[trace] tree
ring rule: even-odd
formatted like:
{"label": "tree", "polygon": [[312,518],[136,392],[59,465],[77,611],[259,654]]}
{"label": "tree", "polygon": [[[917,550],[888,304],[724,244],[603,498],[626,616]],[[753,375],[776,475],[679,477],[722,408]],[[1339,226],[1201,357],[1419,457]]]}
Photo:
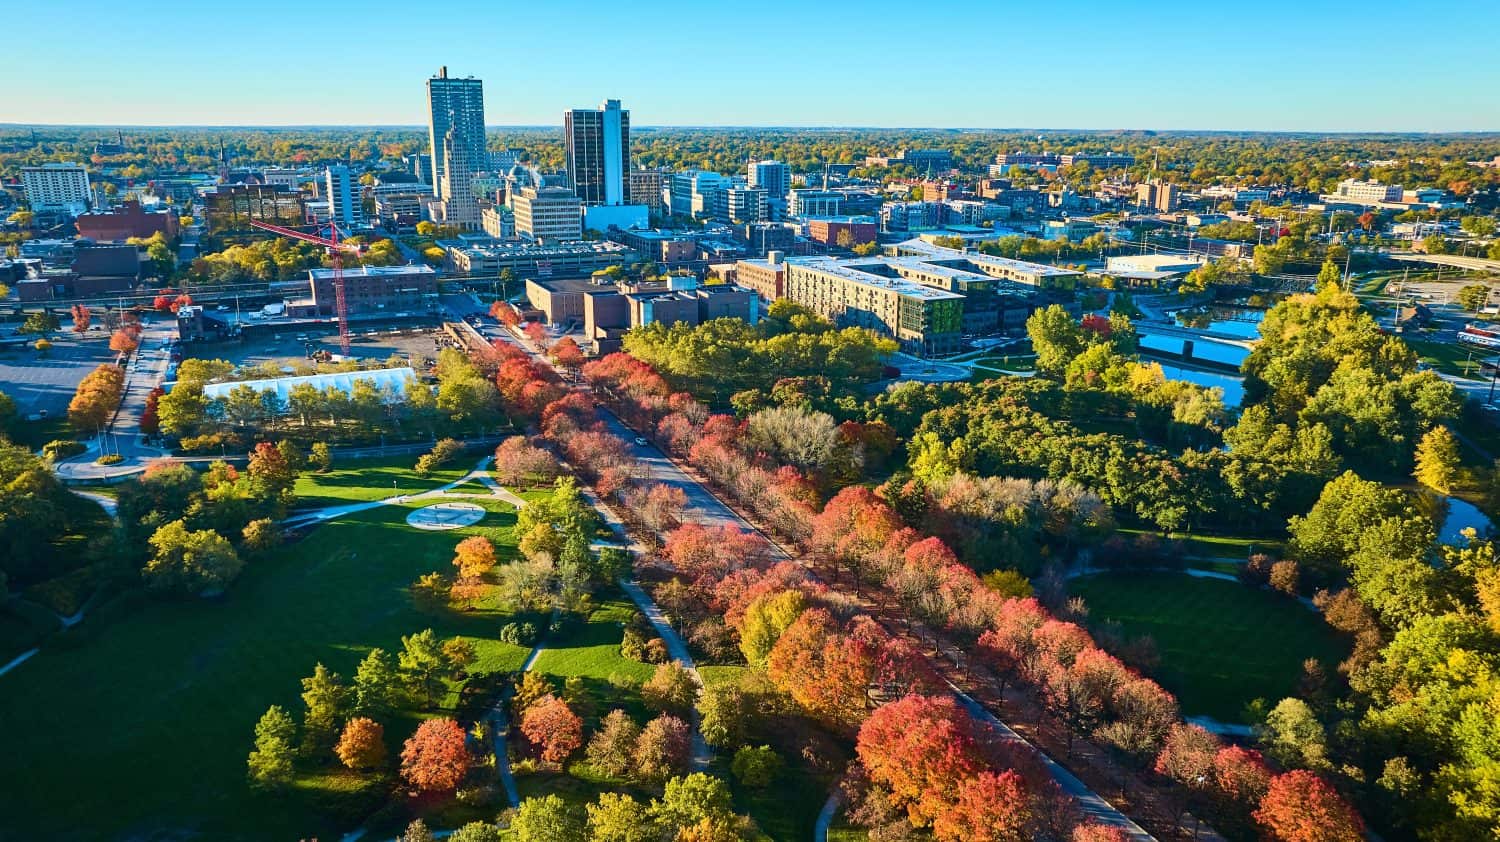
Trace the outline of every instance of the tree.
{"label": "tree", "polygon": [[723,819],[732,815],[733,805],[732,794],[726,782],[720,778],[704,773],[696,773],[682,777],[676,777],[666,782],[661,800],[653,804],[653,812],[658,821],[670,828],[685,828],[694,826],[705,820]]}
{"label": "tree", "polygon": [[731,766],[731,772],[742,784],[755,788],[763,788],[769,785],[776,777],[783,765],[781,758],[768,746],[756,747],[746,746],[741,748],[735,753]]}
{"label": "tree", "polygon": [[697,685],[692,676],[682,665],[674,661],[670,661],[657,666],[652,676],[641,688],[642,700],[650,707],[663,712],[679,715],[685,715],[692,710],[697,694]]}
{"label": "tree", "polygon": [[510,838],[496,825],[480,821],[474,821],[463,825],[448,837],[449,842],[506,842]]}
{"label": "tree", "polygon": [[1462,308],[1477,313],[1488,301],[1490,294],[1490,289],[1486,284],[1467,284],[1458,291],[1456,299]]}
{"label": "tree", "polygon": [[1422,438],[1416,451],[1414,476],[1418,482],[1440,495],[1446,495],[1452,492],[1460,462],[1458,447],[1455,438],[1446,426],[1438,425],[1429,430]]}
{"label": "tree", "polygon": [[1258,245],[1254,248],[1252,261],[1255,272],[1263,276],[1271,276],[1280,274],[1284,269],[1286,261],[1286,253],[1278,247],[1266,245]]}
{"label": "tree", "polygon": [[415,819],[409,825],[396,842],[435,842],[434,836],[421,819]]}
{"label": "tree", "polygon": [[312,444],[307,466],[318,472],[325,472],[332,467],[332,457],[330,447],[324,442],[316,442]]}
{"label": "tree", "polygon": [[1304,770],[1297,770],[1274,777],[1255,817],[1278,842],[1359,842],[1363,839],[1364,825],[1359,816],[1333,788],[1318,775]]}
{"label": "tree", "polygon": [[123,369],[115,365],[105,364],[98,367],[81,379],[68,408],[69,419],[77,429],[92,431],[103,427],[114,413],[124,393],[125,378]]}
{"label": "tree", "polygon": [[1495,217],[1485,216],[1465,216],[1460,221],[1460,226],[1465,232],[1477,237],[1491,237],[1496,233],[1497,223]]}
{"label": "tree", "polygon": [[109,344],[109,349],[114,352],[122,354],[129,354],[134,352],[139,346],[138,338],[130,331],[123,328],[112,332]]}
{"label": "tree", "polygon": [[362,771],[380,768],[385,765],[387,754],[382,725],[368,718],[357,717],[347,721],[336,748],[336,753],[343,764],[351,770]]}
{"label": "tree", "polygon": [[962,782],[977,775],[983,768],[970,720],[951,697],[908,696],[877,708],[860,728],[856,744],[857,753],[872,781],[888,789],[897,804],[905,808],[914,824],[927,825],[944,813]]}
{"label": "tree", "polygon": [[282,707],[273,705],[266,712],[255,726],[255,747],[248,757],[248,772],[252,784],[259,787],[273,788],[282,786],[290,782],[293,772],[295,725],[290,715]]}
{"label": "tree", "polygon": [[352,690],[352,713],[367,717],[387,716],[394,708],[394,703],[400,680],[395,659],[383,649],[375,648],[369,652],[356,669]]}
{"label": "tree", "polygon": [[582,722],[566,702],[552,695],[548,695],[525,709],[521,725],[521,731],[532,745],[539,748],[542,760],[549,763],[560,764],[582,745]]}
{"label": "tree", "polygon": [[581,366],[585,359],[582,351],[574,339],[569,336],[565,336],[552,346],[549,350],[549,355],[555,364],[563,368],[575,370]]}
{"label": "tree", "polygon": [[246,524],[241,533],[242,543],[242,549],[257,553],[265,552],[280,545],[282,538],[281,530],[276,521],[269,518],[259,518]]}
{"label": "tree", "polygon": [[332,747],[341,723],[346,714],[349,692],[340,675],[327,669],[323,664],[317,663],[312,676],[302,679],[302,697],[305,707],[303,719],[303,750],[310,758]]}
{"label": "tree", "polygon": [[686,722],[668,714],[664,714],[647,723],[636,745],[636,768],[640,776],[647,780],[662,780],[685,769],[690,757],[690,729]]}
{"label": "tree", "polygon": [[243,569],[243,563],[228,541],[212,530],[188,530],[183,520],[175,520],[157,529],[148,540],[154,552],[142,572],[148,585],[154,589],[197,595],[219,592],[228,587]]}
{"label": "tree", "polygon": [[463,539],[456,547],[453,563],[459,570],[459,577],[463,579],[473,579],[481,577],[496,566],[496,557],[494,544],[486,537],[477,535]]}
{"label": "tree", "polygon": [[627,794],[606,792],[600,795],[597,802],[586,806],[590,839],[594,842],[657,842],[661,837],[647,807]]}
{"label": "tree", "polygon": [[424,694],[426,708],[431,708],[435,702],[437,694],[445,689],[445,679],[452,669],[452,662],[432,629],[427,629],[418,633],[402,637],[403,650],[397,657],[401,674],[408,684]]}
{"label": "tree", "polygon": [[1015,771],[1007,770],[999,773],[986,771],[959,783],[952,807],[941,813],[933,823],[933,837],[940,842],[1027,842],[1035,837],[1034,821],[1024,780]]}
{"label": "tree", "polygon": [[1287,767],[1323,768],[1328,766],[1326,736],[1323,726],[1307,703],[1295,697],[1288,697],[1279,702],[1269,713],[1259,736],[1269,755]]}
{"label": "tree", "polygon": [[24,321],[21,327],[17,329],[17,333],[28,334],[46,334],[60,330],[60,319],[47,311],[31,312]]}
{"label": "tree", "polygon": [[748,725],[749,713],[749,703],[745,694],[737,684],[722,683],[705,688],[698,701],[699,723],[700,732],[708,744],[717,748],[734,748],[744,741]]}
{"label": "tree", "polygon": [[70,313],[73,323],[72,332],[81,334],[87,332],[92,318],[91,312],[87,306],[82,304],[76,304],[71,307]]}
{"label": "tree", "polygon": [[455,721],[448,718],[437,718],[423,721],[405,744],[401,756],[402,760],[401,773],[403,778],[418,791],[450,791],[456,788],[466,775],[470,761],[464,729]]}
{"label": "tree", "polygon": [[580,811],[557,795],[529,798],[522,802],[509,827],[516,842],[586,842],[586,820]]}
{"label": "tree", "polygon": [[612,777],[625,777],[632,768],[633,758],[642,730],[623,710],[615,709],[605,716],[586,747],[586,757],[590,765],[599,771]]}
{"label": "tree", "polygon": [[1069,362],[1084,350],[1085,343],[1080,326],[1060,305],[1054,304],[1035,312],[1027,319],[1027,331],[1037,356],[1036,366],[1039,371],[1055,375],[1060,374],[1066,369]]}
{"label": "tree", "polygon": [[1336,288],[1341,284],[1342,273],[1339,267],[1330,260],[1325,260],[1321,267],[1316,279],[1316,284],[1319,289],[1332,287]]}
{"label": "tree", "polygon": [[742,651],[750,665],[755,666],[762,665],[780,636],[805,609],[805,599],[800,591],[784,590],[761,595],[751,602],[746,611],[740,630]]}

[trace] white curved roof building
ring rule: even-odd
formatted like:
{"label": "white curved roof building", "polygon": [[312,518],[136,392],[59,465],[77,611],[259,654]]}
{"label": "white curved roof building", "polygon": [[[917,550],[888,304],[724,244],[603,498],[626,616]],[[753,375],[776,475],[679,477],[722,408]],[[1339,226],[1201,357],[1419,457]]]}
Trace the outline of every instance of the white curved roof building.
{"label": "white curved roof building", "polygon": [[206,384],[203,388],[205,397],[211,400],[226,397],[232,390],[245,385],[258,392],[273,391],[283,401],[287,400],[292,389],[300,384],[309,384],[321,390],[330,386],[346,393],[352,393],[355,382],[369,382],[378,389],[387,389],[395,396],[404,396],[409,384],[417,382],[416,372],[410,367],[367,370],[216,383]]}

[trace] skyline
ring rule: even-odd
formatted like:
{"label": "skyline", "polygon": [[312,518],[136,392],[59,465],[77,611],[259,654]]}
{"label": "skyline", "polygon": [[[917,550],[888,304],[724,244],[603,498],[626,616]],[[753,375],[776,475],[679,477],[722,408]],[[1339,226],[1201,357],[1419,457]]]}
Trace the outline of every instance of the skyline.
{"label": "skyline", "polygon": [[[640,127],[928,128],[1361,133],[1447,133],[1500,131],[1500,106],[1487,92],[1500,86],[1500,68],[1487,43],[1500,9],[1446,0],[1414,16],[1384,0],[1362,7],[1355,30],[1343,10],[1278,0],[1256,7],[1254,15],[1175,0],[1154,5],[1148,14],[1112,3],[1004,10],[966,0],[914,15],[911,5],[875,0],[854,13],[773,1],[748,14],[741,9],[703,8],[676,1],[626,9],[592,0],[572,6],[565,17],[539,7],[504,8],[459,0],[424,18],[392,2],[322,5],[316,22],[290,0],[269,0],[231,12],[167,0],[147,14],[133,14],[100,0],[81,0],[64,6],[73,18],[89,21],[64,40],[22,39],[0,59],[0,74],[29,80],[0,109],[4,124],[85,126],[398,127],[423,125],[424,83],[444,64],[453,76],[483,79],[489,127],[557,127],[565,110],[621,98]],[[60,22],[59,6],[26,5],[11,12],[13,32],[46,31]],[[323,11],[337,15],[345,36],[297,51],[326,25]],[[141,58],[145,43],[167,45],[162,58]]]}

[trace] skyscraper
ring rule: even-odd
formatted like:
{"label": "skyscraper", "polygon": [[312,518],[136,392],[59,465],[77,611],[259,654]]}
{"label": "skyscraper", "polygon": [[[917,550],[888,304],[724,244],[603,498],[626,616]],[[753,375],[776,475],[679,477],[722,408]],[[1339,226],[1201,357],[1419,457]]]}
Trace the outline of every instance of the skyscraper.
{"label": "skyscraper", "polygon": [[628,174],[630,157],[629,111],[621,108],[619,100],[606,100],[599,109],[576,109],[565,113],[565,137],[567,174],[569,185],[585,205],[621,205],[630,203]]}
{"label": "skyscraper", "polygon": [[454,144],[462,149],[471,171],[484,167],[487,159],[482,81],[473,77],[461,78],[450,78],[444,65],[437,75],[428,80],[429,138],[432,160],[431,181],[436,195],[440,195],[445,171],[444,144],[452,129]]}
{"label": "skyscraper", "polygon": [[359,188],[354,182],[349,167],[343,164],[334,164],[327,167],[325,171],[326,194],[329,205],[330,219],[341,226],[351,227],[363,224],[363,210],[361,192]]}
{"label": "skyscraper", "polygon": [[791,171],[788,165],[780,161],[768,159],[759,161],[751,161],[748,165],[748,183],[750,187],[764,188],[766,192],[767,208],[773,220],[785,217],[787,195],[791,188]]}
{"label": "skyscraper", "polygon": [[443,142],[444,171],[438,185],[439,205],[443,223],[469,229],[476,227],[479,221],[479,209],[473,193],[471,158],[467,144],[463,143],[456,126],[450,126]]}

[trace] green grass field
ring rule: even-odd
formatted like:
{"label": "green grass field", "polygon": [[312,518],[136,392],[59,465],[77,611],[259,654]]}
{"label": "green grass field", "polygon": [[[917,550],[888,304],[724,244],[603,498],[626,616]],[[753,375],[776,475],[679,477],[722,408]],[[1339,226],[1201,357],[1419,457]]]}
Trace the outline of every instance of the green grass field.
{"label": "green grass field", "polygon": [[1480,348],[1453,343],[1440,342],[1426,339],[1406,338],[1406,342],[1418,356],[1419,360],[1442,373],[1474,379],[1481,379],[1479,373],[1479,361],[1493,355],[1493,352]]}
{"label": "green grass field", "polygon": [[1071,592],[1086,599],[1091,622],[1119,620],[1128,636],[1151,635],[1162,656],[1157,678],[1178,697],[1186,715],[1208,715],[1229,722],[1241,721],[1243,705],[1259,697],[1274,702],[1294,691],[1304,658],[1317,657],[1330,669],[1347,654],[1347,645],[1313,612],[1286,597],[1221,580],[1201,579],[1173,573],[1102,574],[1072,581]]}
{"label": "green grass field", "polygon": [[[255,722],[270,703],[300,712],[300,682],[319,660],[348,678],[370,647],[399,650],[400,636],[432,627],[444,636],[462,634],[474,640],[480,656],[472,671],[517,669],[527,650],[498,642],[496,632],[509,615],[489,604],[468,612],[421,613],[412,603],[406,587],[424,572],[450,569],[453,548],[463,537],[483,533],[500,543],[502,560],[514,556],[513,509],[497,501],[485,504],[492,513],[475,526],[448,532],[423,532],[404,525],[410,506],[382,507],[322,526],[269,560],[252,562],[224,599],[140,603],[73,648],[58,643],[0,680],[0,722],[5,723],[5,762],[0,770],[0,815],[15,838],[91,839],[146,838],[278,839],[335,838],[351,828],[322,819],[303,796],[257,796],[245,784],[245,762]],[[420,717],[442,712],[410,712],[387,723],[388,741],[395,750]]]}
{"label": "green grass field", "polygon": [[294,489],[299,509],[316,508],[384,499],[399,494],[410,494],[433,489],[458,479],[470,470],[481,456],[465,452],[451,467],[431,472],[427,477],[419,477],[411,471],[418,457],[416,454],[335,462],[331,469],[324,473],[307,472],[298,477]]}

